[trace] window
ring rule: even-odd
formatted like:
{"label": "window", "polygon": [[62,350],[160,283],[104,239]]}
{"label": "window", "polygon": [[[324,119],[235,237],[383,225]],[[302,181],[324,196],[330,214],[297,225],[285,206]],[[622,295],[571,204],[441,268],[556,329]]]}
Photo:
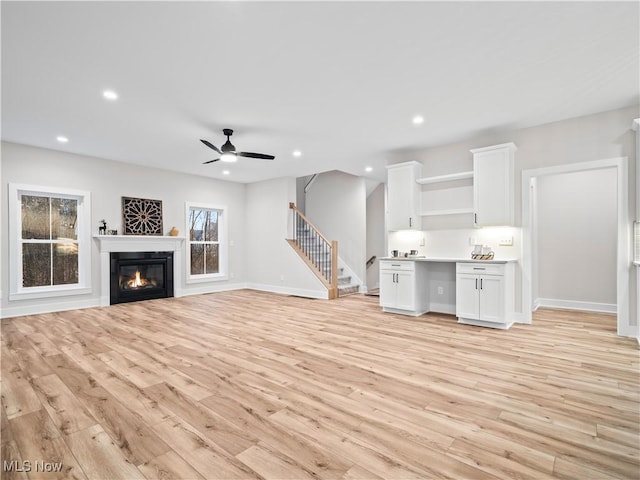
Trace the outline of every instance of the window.
{"label": "window", "polygon": [[192,204],[187,203],[187,267],[188,271],[187,278],[188,282],[213,280],[218,279],[226,279],[226,249],[223,241],[225,232],[225,208]]}
{"label": "window", "polygon": [[12,234],[10,238],[11,266],[10,300],[74,294],[89,293],[90,265],[89,221],[90,201],[89,193],[11,184],[10,189],[10,221]]}

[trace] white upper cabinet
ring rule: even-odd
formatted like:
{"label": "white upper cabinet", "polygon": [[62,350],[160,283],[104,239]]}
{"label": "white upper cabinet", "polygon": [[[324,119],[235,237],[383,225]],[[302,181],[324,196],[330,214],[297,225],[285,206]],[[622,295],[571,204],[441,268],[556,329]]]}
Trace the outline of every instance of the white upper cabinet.
{"label": "white upper cabinet", "polygon": [[421,176],[422,164],[418,162],[406,162],[404,163],[388,166],[387,201],[388,212],[387,219],[387,228],[389,231],[408,230],[420,230],[422,225],[419,209],[420,209],[420,185],[415,181]]}
{"label": "white upper cabinet", "polygon": [[515,197],[514,192],[514,165],[516,146],[512,143],[504,144],[470,150],[473,154],[474,174],[473,190],[474,196],[474,225],[479,226],[510,226],[514,224]]}

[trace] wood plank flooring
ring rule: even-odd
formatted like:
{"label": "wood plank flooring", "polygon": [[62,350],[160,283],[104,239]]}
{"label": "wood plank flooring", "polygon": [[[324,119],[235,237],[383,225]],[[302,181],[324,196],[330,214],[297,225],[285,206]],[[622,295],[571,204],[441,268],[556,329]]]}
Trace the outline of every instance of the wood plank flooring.
{"label": "wood plank flooring", "polygon": [[[459,325],[453,316],[430,314],[415,318],[381,313],[376,297],[353,295],[329,302],[244,290],[2,320],[2,478],[145,479],[441,479],[640,479],[640,362],[637,341],[616,337],[614,316],[549,310],[536,311],[533,325],[515,325],[507,331]],[[43,472],[43,463],[62,464],[57,471]]]}

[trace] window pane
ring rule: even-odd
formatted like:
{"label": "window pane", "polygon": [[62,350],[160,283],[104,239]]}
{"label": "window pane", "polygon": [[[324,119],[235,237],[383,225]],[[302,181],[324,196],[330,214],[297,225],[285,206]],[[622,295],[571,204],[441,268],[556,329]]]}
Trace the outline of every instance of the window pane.
{"label": "window pane", "polygon": [[202,210],[190,209],[189,216],[189,233],[191,241],[202,241],[204,234],[205,211]]}
{"label": "window pane", "polygon": [[76,228],[77,218],[77,200],[73,199],[51,198],[51,211],[52,219],[51,223],[52,229],[52,239],[65,239],[76,240],[77,238]]}
{"label": "window pane", "polygon": [[206,273],[209,274],[219,273],[219,244],[205,244],[206,266]]}
{"label": "window pane", "polygon": [[195,275],[204,274],[204,244],[193,244],[190,246],[191,260],[191,275]]}
{"label": "window pane", "polygon": [[43,244],[23,243],[23,287],[30,287],[51,285],[51,244],[47,243]]}
{"label": "window pane", "polygon": [[28,195],[21,195],[21,202],[22,230],[22,239],[50,239],[50,201],[49,197],[34,196]]}
{"label": "window pane", "polygon": [[206,215],[205,226],[205,241],[218,241],[218,212],[214,210],[205,211]]}
{"label": "window pane", "polygon": [[75,243],[59,243],[53,245],[53,285],[76,284],[79,282],[78,275],[78,245]]}

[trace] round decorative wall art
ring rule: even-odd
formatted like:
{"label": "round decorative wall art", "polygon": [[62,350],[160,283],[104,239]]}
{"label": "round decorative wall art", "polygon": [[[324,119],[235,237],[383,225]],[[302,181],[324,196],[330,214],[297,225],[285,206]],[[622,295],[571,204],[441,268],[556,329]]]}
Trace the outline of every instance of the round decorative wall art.
{"label": "round decorative wall art", "polygon": [[162,201],[127,197],[122,197],[123,231],[125,235],[162,235],[163,230],[162,213]]}

